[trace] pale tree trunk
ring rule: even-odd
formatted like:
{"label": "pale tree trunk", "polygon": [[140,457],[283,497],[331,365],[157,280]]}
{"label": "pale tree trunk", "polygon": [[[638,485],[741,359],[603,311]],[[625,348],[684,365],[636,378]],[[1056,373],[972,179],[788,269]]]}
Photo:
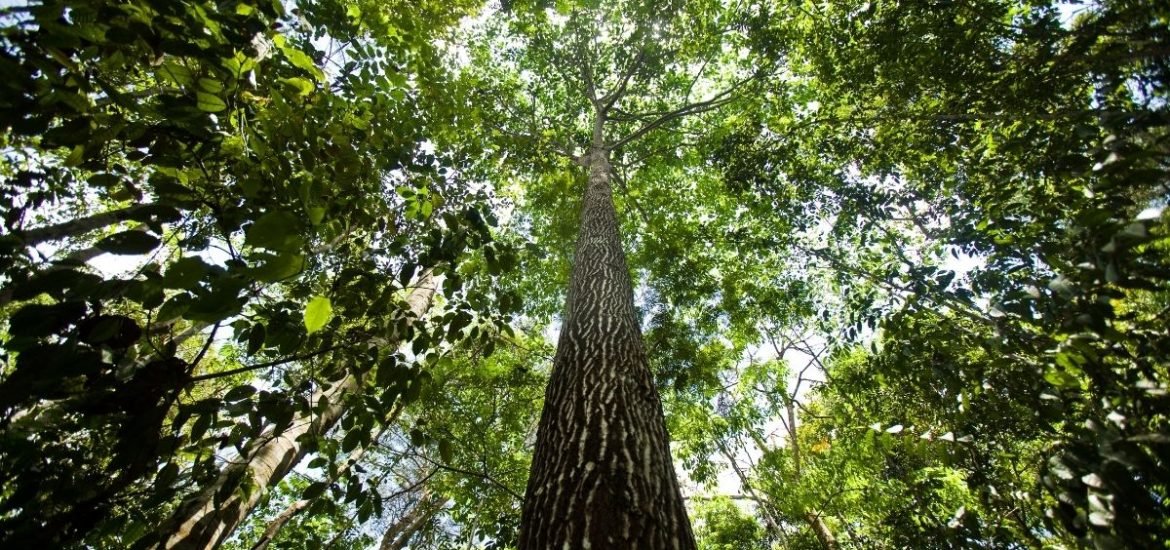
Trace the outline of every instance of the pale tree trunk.
{"label": "pale tree trunk", "polygon": [[[360,388],[360,380],[348,374],[326,391],[315,394],[311,402],[311,409],[316,411],[322,399],[327,399],[328,407],[318,415],[300,416],[294,420],[291,427],[278,436],[262,438],[247,448],[238,461],[224,468],[216,480],[180,506],[173,517],[163,525],[159,532],[162,537],[156,549],[200,550],[217,547],[225,541],[258,503],[264,493],[285,477],[307,454],[301,437],[312,438],[324,436],[345,413],[345,398]],[[415,318],[421,317],[429,307],[434,293],[433,280],[427,270],[407,299]],[[229,493],[220,503],[216,504],[216,495],[222,491]],[[240,491],[240,485],[249,483],[251,491]]]}
{"label": "pale tree trunk", "polygon": [[[49,266],[40,271],[37,275],[41,275],[55,271],[74,268],[82,266],[94,258],[105,252],[95,246],[91,246],[70,253],[66,257],[54,262]],[[14,290],[11,285],[6,285],[0,292],[0,307],[4,307],[13,301]],[[147,230],[145,225],[139,225],[134,230]]]}
{"label": "pale tree trunk", "polygon": [[401,550],[405,548],[412,537],[416,534],[440,511],[446,506],[447,501],[436,497],[427,491],[408,512],[393,525],[388,528],[384,534],[379,546],[379,550]]}
{"label": "pale tree trunk", "polygon": [[[797,434],[797,429],[795,409],[795,396],[791,396],[784,400],[788,419],[787,427],[789,434],[789,441],[794,459],[794,467],[796,482],[800,483],[802,476],[801,449]],[[805,518],[816,536],[826,550],[838,550],[839,546],[831,530],[823,519],[820,513],[813,510],[805,510]]]}
{"label": "pale tree trunk", "polygon": [[822,518],[819,513],[808,511],[805,515],[806,519],[809,523],[818,539],[827,550],[838,550],[839,546],[832,532]]}
{"label": "pale tree trunk", "polygon": [[[267,524],[264,532],[259,540],[253,545],[251,550],[263,550],[267,548],[286,524],[311,505],[314,499],[299,499],[291,504]],[[348,458],[345,465],[338,469],[332,479],[338,479],[347,472],[354,465],[358,462],[368,449],[368,447],[362,447],[351,454]],[[390,425],[396,421],[403,408],[399,403],[395,408],[381,430],[374,436],[372,445],[376,445],[381,436]]]}
{"label": "pale tree trunk", "polygon": [[567,301],[558,347],[541,417],[530,476],[523,505],[519,548],[525,550],[604,548],[627,549],[694,549],[695,543],[670,454],[661,403],[650,370],[633,301],[632,283],[621,241],[611,191],[612,166],[601,138],[602,116],[595,122],[593,147],[577,161],[589,170],[581,214],[579,231]]}
{"label": "pale tree trunk", "polygon": [[17,233],[23,242],[25,246],[33,246],[42,242],[77,236],[121,222],[128,220],[141,213],[147,212],[158,207],[153,204],[140,204],[75,219],[57,224],[25,230]]}
{"label": "pale tree trunk", "polygon": [[757,493],[751,483],[747,475],[739,465],[735,456],[722,442],[716,442],[723,456],[728,459],[730,465],[740,481],[742,488],[750,500],[754,501],[760,514],[764,519],[768,533],[780,540],[786,540],[787,535],[768,500]]}

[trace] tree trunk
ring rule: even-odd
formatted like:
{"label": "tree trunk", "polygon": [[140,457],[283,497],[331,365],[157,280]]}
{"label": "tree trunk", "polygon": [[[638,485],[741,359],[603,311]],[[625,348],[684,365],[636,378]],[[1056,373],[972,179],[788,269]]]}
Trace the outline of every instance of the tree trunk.
{"label": "tree trunk", "polygon": [[446,501],[437,498],[427,491],[408,513],[387,529],[379,546],[379,550],[403,550],[413,536],[420,531],[425,524],[446,505]]}
{"label": "tree trunk", "polygon": [[[795,395],[785,398],[785,405],[788,421],[789,442],[793,455],[796,482],[800,483],[802,478],[801,447],[797,435],[797,429],[795,409]],[[813,510],[806,510],[804,516],[816,536],[826,550],[838,550],[839,546],[831,530],[819,513]]]}
{"label": "tree trunk", "polygon": [[139,214],[158,208],[155,204],[139,204],[75,219],[57,224],[25,230],[18,233],[25,246],[33,246],[42,242],[77,236],[130,219]]}
{"label": "tree trunk", "polygon": [[[313,396],[311,407],[315,411],[321,399],[327,397],[329,405],[319,416],[301,416],[293,420],[292,426],[279,436],[262,438],[247,447],[239,462],[226,466],[214,482],[181,505],[174,515],[160,530],[162,538],[156,547],[160,549],[199,550],[217,547],[223,543],[254,508],[267,489],[278,483],[308,453],[301,442],[301,437],[322,437],[333,427],[345,412],[345,397],[360,389],[360,380],[348,374],[326,391]],[[434,292],[434,283],[428,270],[407,298],[415,318],[420,317],[430,305]],[[249,483],[252,490],[244,492],[239,489],[242,483]],[[221,491],[227,494],[218,504],[216,497]]]}
{"label": "tree trunk", "polygon": [[764,518],[766,531],[774,537],[783,541],[787,539],[787,533],[782,527],[782,523],[773,509],[769,500],[757,493],[751,484],[747,475],[739,465],[735,456],[722,442],[717,441],[717,445],[722,453],[729,463],[740,482],[743,490],[756,505],[758,514]]}
{"label": "tree trunk", "polygon": [[[80,267],[105,252],[94,246],[89,247],[77,250],[69,254],[64,258],[54,262],[48,267],[36,275],[41,275],[55,271]],[[0,290],[0,309],[12,302],[13,298],[14,290],[11,285],[7,285],[4,289]],[[147,229],[145,225],[137,226],[143,230]]]}
{"label": "tree trunk", "polygon": [[819,513],[808,511],[805,516],[816,536],[826,550],[838,550],[839,546],[832,532],[822,518]]}
{"label": "tree trunk", "polygon": [[612,199],[610,153],[600,142],[601,117],[595,124],[593,148],[578,160],[589,172],[564,319],[541,419],[521,520],[520,550],[608,548],[671,549],[690,550],[696,546],[672,462],[661,403],[651,374],[633,302],[632,283],[621,242]]}
{"label": "tree trunk", "polygon": [[[271,520],[267,524],[264,532],[258,541],[252,546],[251,550],[265,550],[285,525],[315,501],[312,499],[298,499]],[[336,473],[329,481],[337,480],[343,475],[364,456],[369,447],[361,447],[353,452],[348,458],[344,466],[338,469]],[[399,403],[386,420],[381,430],[374,436],[372,445],[376,445],[381,436],[390,425],[395,422],[404,408]]]}

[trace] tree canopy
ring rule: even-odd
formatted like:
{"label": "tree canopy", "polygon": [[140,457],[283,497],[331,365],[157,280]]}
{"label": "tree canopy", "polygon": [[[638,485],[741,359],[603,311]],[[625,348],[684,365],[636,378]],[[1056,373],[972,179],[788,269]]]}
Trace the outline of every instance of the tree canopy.
{"label": "tree canopy", "polygon": [[[0,546],[82,548],[533,548],[541,525],[531,509],[542,491],[579,491],[597,466],[553,443],[564,418],[604,455],[609,421],[593,422],[587,407],[649,418],[648,433],[670,435],[645,458],[682,499],[697,548],[1165,548],[1170,536],[1170,213],[1170,6],[1152,1],[503,0],[499,2],[330,0],[32,0],[0,11]],[[613,398],[603,375],[575,377],[580,390],[563,390],[566,372],[631,346],[635,368],[622,376],[648,403]],[[658,488],[610,497],[640,518],[674,518]],[[638,471],[615,462],[600,482],[635,484]],[[588,308],[623,292],[633,298],[626,309]]]}

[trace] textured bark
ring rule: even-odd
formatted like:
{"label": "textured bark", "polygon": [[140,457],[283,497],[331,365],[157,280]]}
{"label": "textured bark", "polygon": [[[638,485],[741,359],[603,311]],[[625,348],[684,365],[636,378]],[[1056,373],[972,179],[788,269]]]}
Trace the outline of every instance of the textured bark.
{"label": "textured bark", "polygon": [[[257,504],[267,489],[278,483],[308,453],[299,439],[307,434],[319,437],[327,433],[345,413],[345,397],[360,388],[360,381],[351,375],[347,375],[326,391],[314,394],[311,407],[316,410],[322,398],[327,398],[329,405],[320,415],[297,417],[286,431],[276,437],[266,436],[248,446],[239,461],[225,467],[216,480],[180,506],[176,513],[161,529],[162,539],[156,549],[200,550],[217,547],[225,541]],[[430,305],[434,292],[434,285],[428,270],[407,299],[416,318],[421,316]],[[216,495],[222,491],[229,494],[220,503],[216,504]],[[252,489],[246,492],[239,489],[241,483],[248,483]]]}
{"label": "textured bark", "polygon": [[672,464],[661,404],[650,371],[633,302],[632,284],[620,238],[611,189],[612,170],[607,149],[599,145],[603,120],[596,121],[593,148],[578,161],[589,169],[565,315],[540,423],[532,467],[522,511],[520,550],[603,549],[693,549],[695,542]]}

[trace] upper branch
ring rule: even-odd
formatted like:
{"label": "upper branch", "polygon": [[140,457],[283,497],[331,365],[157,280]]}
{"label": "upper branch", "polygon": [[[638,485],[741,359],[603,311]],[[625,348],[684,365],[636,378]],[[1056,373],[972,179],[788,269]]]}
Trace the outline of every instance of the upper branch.
{"label": "upper branch", "polygon": [[601,110],[603,114],[607,113],[625,93],[629,83],[635,73],[640,69],[645,57],[645,48],[639,48],[638,53],[626,68],[621,76],[618,87],[613,90],[600,100],[602,105]]}
{"label": "upper branch", "polygon": [[630,134],[614,143],[610,149],[616,149],[674,120],[690,115],[710,111],[726,105],[736,99],[735,93],[743,84],[755,78],[753,77],[739,82],[709,99],[701,102],[692,103],[667,112],[655,119],[645,124]]}

